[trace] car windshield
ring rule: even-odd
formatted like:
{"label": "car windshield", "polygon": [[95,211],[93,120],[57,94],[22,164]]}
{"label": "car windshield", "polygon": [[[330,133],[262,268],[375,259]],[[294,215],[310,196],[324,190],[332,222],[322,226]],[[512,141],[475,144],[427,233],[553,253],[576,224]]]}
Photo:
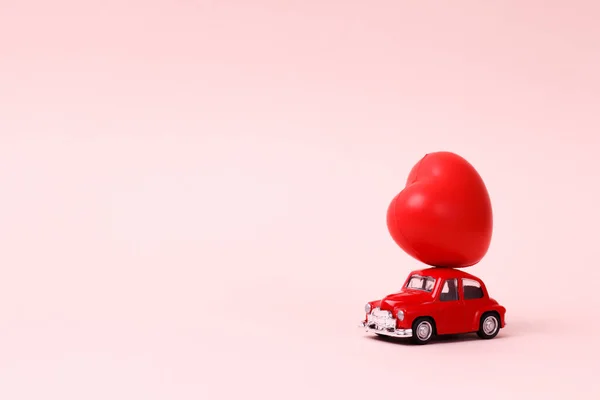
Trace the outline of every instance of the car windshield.
{"label": "car windshield", "polygon": [[420,290],[428,292],[432,291],[435,283],[435,279],[431,277],[425,276],[413,275],[409,280],[406,286],[407,288],[412,289]]}

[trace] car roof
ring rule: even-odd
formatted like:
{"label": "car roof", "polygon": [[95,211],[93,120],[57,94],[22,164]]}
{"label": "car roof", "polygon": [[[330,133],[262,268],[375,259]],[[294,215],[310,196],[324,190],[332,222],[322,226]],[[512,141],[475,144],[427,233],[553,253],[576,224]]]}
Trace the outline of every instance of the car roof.
{"label": "car roof", "polygon": [[429,268],[418,270],[413,271],[412,274],[424,275],[433,277],[434,278],[440,278],[444,279],[453,278],[460,278],[473,279],[478,281],[482,280],[473,275],[456,268],[438,267]]}

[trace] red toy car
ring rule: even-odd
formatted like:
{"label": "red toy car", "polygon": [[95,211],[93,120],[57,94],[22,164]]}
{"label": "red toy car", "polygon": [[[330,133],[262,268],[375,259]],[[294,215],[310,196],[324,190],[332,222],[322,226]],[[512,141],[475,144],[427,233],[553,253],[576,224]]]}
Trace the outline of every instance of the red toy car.
{"label": "red toy car", "polygon": [[505,327],[505,308],[496,301],[490,298],[484,283],[478,278],[459,269],[433,267],[412,272],[407,278],[401,291],[387,296],[381,300],[369,302],[365,307],[366,317],[360,326],[370,332],[380,335],[403,338],[410,338],[415,344],[427,344],[435,335],[459,334],[476,332],[481,339],[492,339],[497,335],[500,329]]}

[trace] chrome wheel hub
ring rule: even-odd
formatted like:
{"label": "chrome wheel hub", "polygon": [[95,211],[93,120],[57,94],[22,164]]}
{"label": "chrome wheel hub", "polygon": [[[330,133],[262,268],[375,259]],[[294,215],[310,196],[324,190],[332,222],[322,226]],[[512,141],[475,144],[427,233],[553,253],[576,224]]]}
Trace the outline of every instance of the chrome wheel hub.
{"label": "chrome wheel hub", "polygon": [[416,334],[419,339],[424,341],[429,339],[431,337],[432,333],[432,327],[430,323],[426,321],[419,323],[416,330]]}
{"label": "chrome wheel hub", "polygon": [[487,317],[486,317],[483,323],[483,331],[486,335],[490,335],[494,334],[497,329],[498,325],[498,322],[495,316],[489,316]]}

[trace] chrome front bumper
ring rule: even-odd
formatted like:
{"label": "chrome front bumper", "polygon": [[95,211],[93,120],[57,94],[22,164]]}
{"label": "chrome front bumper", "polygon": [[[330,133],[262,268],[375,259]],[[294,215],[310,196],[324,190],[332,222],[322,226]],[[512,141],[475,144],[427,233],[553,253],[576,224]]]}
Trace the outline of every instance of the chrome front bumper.
{"label": "chrome front bumper", "polygon": [[360,323],[359,328],[363,328],[366,332],[398,338],[408,338],[412,337],[412,329],[399,329],[379,327],[374,324],[368,324],[364,321]]}

